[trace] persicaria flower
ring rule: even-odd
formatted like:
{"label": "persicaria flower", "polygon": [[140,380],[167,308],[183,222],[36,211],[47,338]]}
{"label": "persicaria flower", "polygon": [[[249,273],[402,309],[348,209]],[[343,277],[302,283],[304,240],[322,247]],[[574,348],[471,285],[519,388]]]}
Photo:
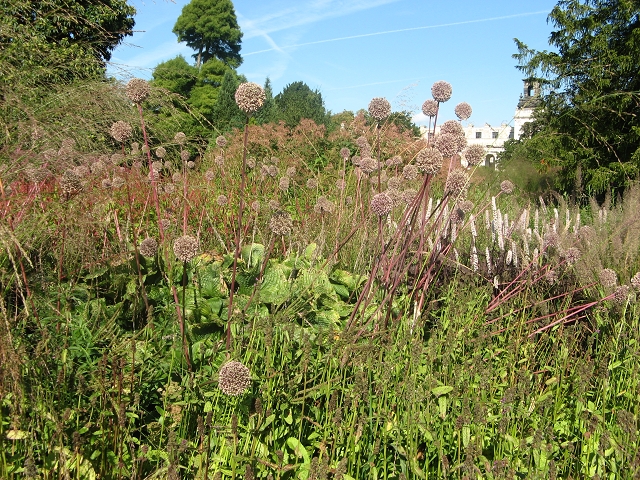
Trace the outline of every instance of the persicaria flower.
{"label": "persicaria flower", "polygon": [[391,111],[391,107],[389,102],[385,98],[381,97],[376,97],[371,100],[368,107],[369,114],[375,119],[379,121],[383,120],[390,115]]}
{"label": "persicaria flower", "polygon": [[264,103],[266,97],[263,88],[255,82],[246,82],[240,84],[235,93],[235,100],[239,108],[246,113],[249,114],[255,113]]}
{"label": "persicaria flower", "polygon": [[118,142],[123,142],[132,137],[132,129],[131,125],[126,122],[122,121],[118,121],[113,123],[110,129],[110,135]]}
{"label": "persicaria flower", "polygon": [[433,98],[438,102],[445,102],[449,100],[452,94],[452,88],[451,84],[445,81],[436,81],[432,86],[431,90]]}
{"label": "persicaria flower", "polygon": [[139,104],[143,101],[149,96],[150,92],[150,87],[147,81],[137,78],[132,78],[127,84],[125,93],[128,98],[134,103]]}
{"label": "persicaria flower", "polygon": [[461,120],[465,120],[469,118],[471,116],[472,112],[472,107],[466,102],[462,102],[455,106],[454,111],[457,117]]}
{"label": "persicaria flower", "polygon": [[391,210],[393,206],[393,202],[391,198],[384,192],[374,195],[371,201],[371,211],[380,217],[387,215]]}
{"label": "persicaria flower", "polygon": [[437,115],[438,111],[438,102],[432,99],[429,99],[424,102],[422,106],[422,110],[423,114],[429,117],[434,117]]}
{"label": "persicaria flower", "polygon": [[199,247],[199,243],[197,239],[192,236],[188,235],[184,235],[176,239],[173,246],[173,249],[176,256],[180,261],[187,262],[191,261],[197,255]]}
{"label": "persicaria flower", "polygon": [[251,377],[249,369],[243,363],[236,361],[230,361],[221,366],[218,376],[218,384],[220,389],[225,395],[234,396],[238,396],[246,392],[249,388],[251,384]]}

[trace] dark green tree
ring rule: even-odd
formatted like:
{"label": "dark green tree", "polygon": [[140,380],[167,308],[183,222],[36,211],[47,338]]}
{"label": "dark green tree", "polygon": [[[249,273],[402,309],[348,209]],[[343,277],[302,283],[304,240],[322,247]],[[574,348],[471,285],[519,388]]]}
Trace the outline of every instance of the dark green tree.
{"label": "dark green tree", "polygon": [[239,27],[233,5],[230,0],[191,0],[183,9],[175,24],[173,31],[177,36],[179,42],[184,42],[196,52],[193,56],[196,60],[196,68],[210,59],[215,58],[232,67],[238,67],[242,61],[240,53],[242,34]]}
{"label": "dark green tree", "polygon": [[326,124],[328,121],[328,117],[321,94],[318,90],[313,90],[301,80],[290,84],[285,87],[282,92],[275,97],[275,102],[277,109],[278,120],[283,120],[288,126],[293,127],[299,124],[300,120],[304,118],[313,120],[316,124]]}
{"label": "dark green tree", "polygon": [[256,114],[255,118],[257,123],[260,124],[270,123],[271,122],[276,121],[278,115],[277,110],[270,79],[271,78],[267,77],[264,86],[265,97],[265,101],[262,107]]}
{"label": "dark green tree", "polygon": [[538,81],[543,89],[542,101],[535,114],[534,121],[520,147],[536,162],[559,167],[559,185],[566,191],[574,190],[576,194],[600,194],[608,190],[625,188],[640,172],[640,31],[640,3],[636,0],[563,0],[558,2],[550,14],[549,19],[555,28],[548,41],[555,51],[534,51],[516,39],[519,52],[513,56],[520,62],[518,68],[531,80]]}
{"label": "dark green tree", "polygon": [[199,75],[198,69],[188,63],[182,55],[161,63],[155,67],[152,74],[153,78],[152,85],[163,88],[187,98],[190,96],[192,90],[196,85]]}
{"label": "dark green tree", "polygon": [[134,22],[135,9],[124,0],[69,0],[62,2],[51,0],[0,0],[0,64],[3,80],[9,84],[26,84],[35,85],[69,81],[79,78],[95,77],[104,73],[105,63],[110,60],[112,51],[126,36],[131,35]]}
{"label": "dark green tree", "polygon": [[219,131],[224,132],[229,130],[234,127],[241,128],[244,124],[245,116],[236,104],[235,97],[235,93],[240,83],[246,82],[246,78],[237,74],[234,70],[228,69],[225,73],[218,94],[214,108],[213,115],[213,122],[215,126]]}

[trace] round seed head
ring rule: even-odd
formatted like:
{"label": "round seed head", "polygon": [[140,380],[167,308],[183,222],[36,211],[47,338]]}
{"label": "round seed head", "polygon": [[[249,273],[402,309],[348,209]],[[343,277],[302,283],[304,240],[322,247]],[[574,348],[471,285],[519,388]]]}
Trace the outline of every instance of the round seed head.
{"label": "round seed head", "polygon": [[628,285],[622,285],[615,288],[613,300],[616,304],[622,305],[626,304],[630,294],[630,289]]}
{"label": "round seed head", "polygon": [[195,258],[198,253],[199,247],[199,243],[197,239],[192,236],[188,235],[184,235],[176,239],[173,246],[174,253],[179,260],[183,262],[188,262]]}
{"label": "round seed head", "polygon": [[360,160],[360,162],[359,166],[363,173],[367,174],[367,175],[372,173],[378,169],[378,163],[376,159],[369,157],[365,157]]}
{"label": "round seed head", "polygon": [[177,132],[174,137],[174,140],[177,144],[182,145],[186,142],[186,135],[182,132]]}
{"label": "round seed head", "polygon": [[461,120],[465,120],[469,118],[471,116],[472,112],[472,107],[466,102],[462,102],[455,106],[454,111],[457,117]]}
{"label": "round seed head", "polygon": [[614,270],[609,268],[604,268],[599,273],[599,278],[601,285],[605,288],[609,288],[617,286],[617,275]]}
{"label": "round seed head", "polygon": [[460,123],[454,120],[448,120],[442,124],[440,129],[440,133],[450,133],[456,135],[460,135],[464,136],[464,130]]}
{"label": "round seed head", "polygon": [[422,106],[422,110],[423,114],[429,117],[434,117],[437,115],[438,111],[438,104],[437,100],[429,99],[424,102]]}
{"label": "round seed head", "polygon": [[226,147],[227,143],[227,141],[225,137],[221,135],[216,138],[216,145],[221,148],[222,148]]}
{"label": "round seed head", "polygon": [[217,197],[216,202],[219,206],[226,206],[228,203],[228,197],[225,195],[222,194]]}
{"label": "round seed head", "polygon": [[288,176],[284,176],[279,179],[279,182],[278,186],[281,191],[286,191],[289,189],[290,185],[290,179]]}
{"label": "round seed head", "polygon": [[630,282],[633,289],[637,291],[640,291],[640,272],[638,272],[632,277]]}
{"label": "round seed head", "polygon": [[256,161],[255,158],[251,157],[247,159],[246,164],[247,168],[250,169],[254,169],[256,165]]}
{"label": "round seed head", "polygon": [[296,168],[295,166],[291,166],[286,169],[286,176],[290,178],[295,176],[296,172]]}
{"label": "round seed head", "polygon": [[113,123],[110,129],[110,135],[118,142],[123,142],[131,138],[132,134],[132,128],[130,124],[126,122],[122,121],[118,121]]}
{"label": "round seed head", "polygon": [[543,241],[543,249],[546,250],[550,248],[556,248],[559,246],[560,238],[558,234],[554,230],[549,230],[544,234]]}
{"label": "round seed head", "polygon": [[340,154],[341,158],[345,159],[345,160],[349,158],[350,156],[350,152],[349,148],[345,147],[344,147],[340,150]]}
{"label": "round seed head", "polygon": [[379,121],[383,120],[390,115],[391,111],[391,107],[389,102],[385,98],[381,97],[376,97],[371,100],[368,107],[369,114],[375,119]]}
{"label": "round seed head", "polygon": [[469,166],[474,166],[479,164],[483,159],[485,154],[485,150],[483,146],[479,144],[472,144],[466,148],[463,155],[467,162]]}
{"label": "round seed head", "polygon": [[431,175],[436,175],[440,170],[443,163],[443,154],[436,148],[428,146],[419,152],[416,158],[416,166],[419,171]]}
{"label": "round seed head", "polygon": [[398,166],[403,164],[403,161],[401,156],[397,155],[390,158],[385,162],[388,167]]}
{"label": "round seed head", "polygon": [[318,181],[314,178],[309,178],[306,183],[306,187],[309,189],[316,189],[318,186]]}
{"label": "round seed head", "polygon": [[371,211],[375,214],[380,217],[387,215],[391,211],[393,206],[393,202],[391,198],[384,192],[374,195],[371,201]]}
{"label": "round seed head", "polygon": [[401,187],[402,183],[402,178],[395,176],[388,178],[387,185],[388,189],[398,189]]}
{"label": "round seed head", "polygon": [[369,145],[368,142],[367,138],[363,136],[361,136],[357,138],[355,142],[357,146],[361,149],[364,148]]}
{"label": "round seed head", "polygon": [[60,181],[60,185],[63,193],[67,195],[74,194],[82,190],[82,184],[80,178],[74,170],[69,169],[64,172],[62,177]]}
{"label": "round seed head", "polygon": [[434,141],[433,146],[440,151],[443,156],[448,158],[452,157],[461,151],[459,138],[455,135],[450,133],[442,133],[444,134],[437,135]]}
{"label": "round seed head", "polygon": [[448,193],[451,197],[456,198],[462,198],[466,197],[468,186],[469,178],[467,174],[464,170],[460,169],[456,169],[451,171],[447,177],[445,188],[445,193]]}
{"label": "round seed head", "polygon": [[249,369],[243,364],[237,361],[229,361],[223,365],[220,369],[218,377],[218,384],[221,391],[226,395],[233,396],[237,396],[241,395],[247,391],[251,384],[251,377]]}
{"label": "round seed head", "polygon": [[289,213],[281,210],[278,210],[273,213],[271,218],[269,222],[269,227],[273,234],[280,236],[287,236],[291,234],[293,227],[293,222]]}
{"label": "round seed head", "polygon": [[515,186],[512,182],[508,180],[504,180],[500,185],[501,192],[505,194],[511,194],[514,190]]}
{"label": "round seed head", "polygon": [[154,237],[148,237],[141,242],[139,246],[139,250],[140,254],[146,257],[150,258],[155,256],[157,252],[158,248],[158,244]]}
{"label": "round seed head", "polygon": [[438,102],[445,102],[449,100],[452,94],[452,88],[451,84],[445,81],[436,81],[432,86],[431,90],[433,98]]}
{"label": "round seed head", "polygon": [[213,181],[215,178],[215,173],[211,170],[207,170],[204,175],[206,180],[209,182]]}
{"label": "round seed head", "polygon": [[346,187],[346,181],[343,179],[340,179],[336,180],[336,188],[339,190],[344,190]]}
{"label": "round seed head", "polygon": [[405,179],[410,181],[415,179],[418,175],[418,168],[417,166],[412,164],[408,164],[403,167],[402,176]]}
{"label": "round seed head", "polygon": [[189,161],[190,155],[189,151],[185,150],[182,150],[180,154],[181,159],[183,162],[187,162]]}
{"label": "round seed head", "polygon": [[280,210],[280,204],[278,200],[272,199],[271,198],[268,203],[269,208],[274,211],[279,210]]}
{"label": "round seed head", "polygon": [[255,113],[260,108],[261,108],[265,100],[265,92],[261,86],[252,82],[247,82],[239,85],[235,94],[235,100],[239,108],[246,113],[249,114]]}
{"label": "round seed head", "polygon": [[147,81],[137,78],[133,78],[127,83],[126,90],[126,96],[134,103],[139,104],[143,101],[149,96],[150,92],[150,87]]}
{"label": "round seed head", "polygon": [[260,202],[256,200],[257,201],[252,202],[251,204],[251,208],[254,212],[258,213],[260,210]]}
{"label": "round seed head", "polygon": [[122,187],[125,183],[125,181],[123,178],[118,176],[114,176],[111,182],[112,187],[117,189],[118,188]]}
{"label": "round seed head", "polygon": [[474,208],[474,204],[472,201],[468,200],[464,200],[458,203],[458,208],[464,212],[466,215],[466,213],[470,213],[473,209]]}
{"label": "round seed head", "polygon": [[581,255],[581,253],[579,249],[575,247],[570,247],[564,252],[563,256],[565,260],[568,265],[572,265],[576,263],[579,259]]}
{"label": "round seed head", "polygon": [[166,155],[166,149],[163,147],[158,147],[155,152],[156,156],[159,158],[164,158]]}
{"label": "round seed head", "polygon": [[335,208],[335,204],[327,199],[325,196],[319,196],[316,203],[314,206],[314,211],[320,214],[333,213]]}
{"label": "round seed head", "polygon": [[268,172],[269,176],[274,177],[275,177],[278,175],[279,171],[278,167],[275,165],[270,165],[268,168]]}
{"label": "round seed head", "polygon": [[186,164],[188,169],[194,169],[195,167],[195,162],[193,161],[188,161]]}

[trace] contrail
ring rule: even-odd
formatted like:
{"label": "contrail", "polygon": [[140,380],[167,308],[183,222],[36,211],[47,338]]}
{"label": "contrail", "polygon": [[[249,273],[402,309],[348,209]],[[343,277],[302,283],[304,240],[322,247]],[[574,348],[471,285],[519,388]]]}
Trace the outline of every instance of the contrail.
{"label": "contrail", "polygon": [[[279,48],[286,49],[325,43],[375,36],[397,33],[421,30],[438,28],[478,23],[501,20],[526,16],[538,15],[549,12],[545,11],[530,12],[505,16],[494,17],[482,19],[463,21],[434,25],[408,28],[370,33],[315,41],[296,44],[283,46]],[[273,51],[277,49],[269,48],[244,54],[243,56],[248,56]]]}

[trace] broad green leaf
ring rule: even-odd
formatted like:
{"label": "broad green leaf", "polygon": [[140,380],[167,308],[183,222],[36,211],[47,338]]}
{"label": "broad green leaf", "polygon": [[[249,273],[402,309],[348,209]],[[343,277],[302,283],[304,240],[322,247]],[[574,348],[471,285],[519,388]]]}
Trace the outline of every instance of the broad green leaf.
{"label": "broad green leaf", "polygon": [[280,264],[274,263],[269,266],[264,275],[260,287],[260,301],[264,303],[270,303],[276,305],[280,305],[289,299],[289,291],[287,279],[283,270]]}
{"label": "broad green leaf", "polygon": [[446,394],[450,393],[453,389],[453,387],[449,386],[440,386],[432,389],[431,392],[436,396],[446,395]]}
{"label": "broad green leaf", "polygon": [[302,444],[297,438],[293,437],[289,437],[286,441],[287,444],[293,451],[298,458],[302,458],[305,464],[310,462],[309,455],[305,448]]}

